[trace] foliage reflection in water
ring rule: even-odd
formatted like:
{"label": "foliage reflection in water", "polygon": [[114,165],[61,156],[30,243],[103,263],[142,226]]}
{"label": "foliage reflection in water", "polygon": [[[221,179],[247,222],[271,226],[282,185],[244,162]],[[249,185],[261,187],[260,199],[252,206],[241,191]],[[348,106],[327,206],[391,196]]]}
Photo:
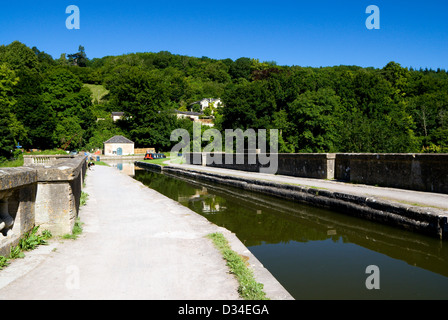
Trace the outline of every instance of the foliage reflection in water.
{"label": "foliage reflection in water", "polygon": [[[210,221],[235,233],[238,237],[260,261],[296,299],[448,299],[448,250],[445,242],[345,215],[292,202],[208,182],[187,180],[182,177],[142,170],[135,170],[135,178],[151,188],[177,201],[205,217]],[[365,283],[368,276],[365,269],[370,265],[377,265],[380,271],[380,290],[368,290]]]}

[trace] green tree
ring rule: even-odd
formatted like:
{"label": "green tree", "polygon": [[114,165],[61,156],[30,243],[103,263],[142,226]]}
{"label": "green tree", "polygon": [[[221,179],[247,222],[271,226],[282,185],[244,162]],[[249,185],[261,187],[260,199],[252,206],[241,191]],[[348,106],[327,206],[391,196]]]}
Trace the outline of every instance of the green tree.
{"label": "green tree", "polygon": [[78,52],[73,54],[70,54],[66,57],[68,57],[69,64],[72,65],[82,67],[86,67],[88,62],[88,60],[87,56],[85,52],[85,49],[81,44],[78,49]]}
{"label": "green tree", "polygon": [[222,111],[223,118],[221,123],[222,127],[219,129],[235,129],[240,128],[245,130],[249,128],[254,129],[268,129],[272,128],[272,118],[277,109],[275,97],[268,87],[267,83],[262,81],[250,82],[244,80],[238,84],[228,86],[223,96],[223,102],[225,106]]}
{"label": "green tree", "polygon": [[[67,138],[62,132],[62,128],[74,123],[75,118],[77,122],[76,128],[80,129],[78,137],[82,143],[86,143],[89,139],[92,132],[91,126],[94,124],[96,119],[94,115],[90,89],[86,88],[78,78],[66,68],[57,67],[51,69],[45,74],[45,78],[42,84],[42,99],[44,104],[48,110],[53,110],[59,119],[55,134],[52,139],[60,147],[66,143]],[[73,136],[72,130],[69,130],[71,136]]]}
{"label": "green tree", "polygon": [[19,141],[25,139],[26,135],[26,131],[22,124],[17,119],[14,113],[12,112],[16,102],[13,96],[13,88],[17,85],[18,81],[14,71],[8,68],[5,64],[0,64],[0,124],[1,122],[0,131],[0,162],[10,157],[12,152]]}
{"label": "green tree", "polygon": [[22,43],[15,41],[9,45],[0,47],[0,63],[6,63],[10,69],[14,71],[19,80],[13,91],[13,95],[16,102],[14,113],[18,121],[24,125],[25,129],[28,133],[28,138],[22,143],[25,148],[52,148],[52,136],[55,125],[53,112],[42,103],[41,96],[41,87],[42,77],[39,60],[36,54],[32,50]]}
{"label": "green tree", "polygon": [[448,93],[443,91],[439,91],[441,92],[427,93],[412,98],[409,102],[409,110],[416,124],[416,134],[420,137],[423,150],[433,145],[442,147],[448,143],[446,132],[448,128],[447,113],[448,115]]}
{"label": "green tree", "polygon": [[67,117],[59,120],[53,135],[54,143],[58,146],[66,150],[79,149],[83,146],[83,139],[84,131],[80,125],[80,120],[75,116],[71,117]]}
{"label": "green tree", "polygon": [[125,113],[125,118],[119,123],[122,129],[130,134],[131,139],[135,142],[137,146],[144,147],[153,146],[159,149],[165,149],[171,146],[170,135],[176,124],[176,117],[173,112],[169,99],[170,91],[170,84],[160,70],[154,70],[147,72],[135,67],[129,68],[117,68],[115,76],[108,79],[107,87],[110,91],[111,97],[111,103],[116,109]]}
{"label": "green tree", "polygon": [[339,139],[335,115],[340,110],[340,99],[332,89],[320,89],[315,92],[309,91],[301,95],[289,105],[288,114],[288,120],[289,124],[286,128],[285,133],[286,140],[296,152],[335,152]]}
{"label": "green tree", "polygon": [[223,62],[219,61],[211,63],[209,63],[205,68],[205,72],[208,79],[214,82],[223,83],[227,83],[231,81],[231,77],[228,73],[229,69]]}
{"label": "green tree", "polygon": [[390,62],[381,70],[381,74],[383,75],[385,79],[389,81],[395,89],[395,94],[401,97],[405,97],[409,89],[409,82],[411,75],[407,68],[402,68],[401,65],[395,62]]}
{"label": "green tree", "polygon": [[[415,152],[418,148],[418,140],[414,134],[415,123],[408,110],[408,104],[403,95],[404,91],[398,90],[394,86],[394,73],[388,74],[389,80],[384,77],[384,70],[380,71],[365,69],[359,69],[351,76],[353,83],[351,91],[344,93],[343,108],[339,114],[341,126],[339,130],[341,134],[340,145],[340,150],[347,152],[385,152],[389,153],[406,152]],[[341,86],[339,89],[345,90]]]}
{"label": "green tree", "polygon": [[[25,147],[46,149],[69,143],[70,148],[88,146],[93,148],[101,147],[105,135],[124,133],[141,146],[152,146],[166,150],[172,143],[169,138],[173,128],[185,127],[190,130],[191,122],[175,119],[173,109],[190,110],[193,102],[206,98],[221,98],[226,106],[214,112],[216,129],[280,129],[279,143],[281,152],[319,152],[328,151],[351,152],[445,152],[448,144],[448,73],[444,70],[416,70],[404,68],[398,63],[391,62],[381,69],[344,66],[317,68],[294,66],[279,66],[274,62],[261,62],[248,58],[218,60],[206,57],[193,57],[177,55],[164,51],[156,53],[135,53],[89,60],[82,45],[67,59],[65,55],[56,60],[36,47],[30,48],[18,41],[0,47],[0,63],[4,79],[19,79],[3,83],[2,108],[0,117],[3,124],[0,141],[3,157],[7,156],[17,140]],[[110,93],[93,107],[89,90],[83,86],[87,84],[106,85]],[[125,119],[117,123],[110,122],[96,123],[96,118],[106,118],[111,111],[125,111]]]}
{"label": "green tree", "polygon": [[39,50],[37,47],[33,47],[32,50],[36,55],[38,59],[40,66],[41,70],[45,70],[52,67],[56,65],[56,63],[53,59],[52,56],[44,52]]}
{"label": "green tree", "polygon": [[86,149],[89,150],[101,149],[104,147],[103,143],[112,137],[118,135],[125,135],[123,131],[114,123],[111,117],[104,120],[97,121],[92,128],[92,134],[87,144],[86,145]]}
{"label": "green tree", "polygon": [[243,57],[238,59],[233,63],[232,63],[229,69],[229,73],[232,78],[235,79],[244,78],[242,79],[250,80],[251,76],[252,68],[252,62],[251,58]]}

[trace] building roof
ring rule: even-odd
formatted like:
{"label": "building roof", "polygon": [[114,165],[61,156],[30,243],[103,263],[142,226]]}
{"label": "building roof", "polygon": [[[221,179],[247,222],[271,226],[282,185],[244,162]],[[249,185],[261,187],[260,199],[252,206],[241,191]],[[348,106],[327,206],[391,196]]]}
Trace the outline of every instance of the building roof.
{"label": "building roof", "polygon": [[134,142],[128,139],[123,136],[115,136],[105,142],[103,143],[106,144],[114,143],[129,144],[134,144]]}
{"label": "building roof", "polygon": [[203,115],[203,113],[194,112],[184,111],[175,110],[177,114],[182,114],[186,115],[199,116]]}

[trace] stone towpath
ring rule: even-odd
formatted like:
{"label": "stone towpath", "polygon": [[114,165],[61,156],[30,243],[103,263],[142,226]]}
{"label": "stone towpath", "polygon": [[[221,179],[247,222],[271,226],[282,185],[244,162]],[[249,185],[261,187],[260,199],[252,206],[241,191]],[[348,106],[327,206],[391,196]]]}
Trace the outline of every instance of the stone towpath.
{"label": "stone towpath", "polygon": [[88,172],[85,191],[90,195],[86,205],[80,209],[80,217],[83,224],[83,234],[76,240],[52,239],[49,244],[26,254],[24,259],[15,260],[6,268],[0,272],[0,300],[209,300],[238,300],[237,282],[230,273],[221,255],[206,235],[216,232],[224,233],[234,250],[248,258],[257,280],[264,284],[266,294],[273,300],[290,300],[291,296],[232,233],[211,223],[182,205],[146,187],[139,182],[113,168],[98,166]]}

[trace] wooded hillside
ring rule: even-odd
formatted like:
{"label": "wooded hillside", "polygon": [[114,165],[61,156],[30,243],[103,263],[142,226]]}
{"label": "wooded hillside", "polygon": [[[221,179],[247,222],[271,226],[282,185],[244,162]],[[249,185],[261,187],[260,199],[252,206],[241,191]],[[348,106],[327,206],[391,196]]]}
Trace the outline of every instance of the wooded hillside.
{"label": "wooded hillside", "polygon": [[[152,147],[168,151],[174,143],[170,141],[171,131],[180,127],[192,131],[191,121],[176,119],[174,109],[189,111],[193,102],[206,98],[221,98],[225,106],[216,112],[216,129],[280,129],[280,152],[448,152],[448,73],[444,70],[415,70],[402,67],[399,63],[391,62],[381,69],[344,66],[317,68],[294,66],[279,66],[274,62],[262,62],[248,58],[218,60],[205,57],[200,58],[172,54],[168,52],[131,54],[88,59],[84,48],[80,46],[79,52],[56,59],[36,48],[29,48],[18,41],[0,47],[0,160],[11,157],[18,142],[25,148],[50,149],[54,148],[75,149],[102,148],[102,142],[116,134],[123,134],[136,143],[136,147]],[[113,123],[109,113],[119,111],[126,113],[122,121]]]}

